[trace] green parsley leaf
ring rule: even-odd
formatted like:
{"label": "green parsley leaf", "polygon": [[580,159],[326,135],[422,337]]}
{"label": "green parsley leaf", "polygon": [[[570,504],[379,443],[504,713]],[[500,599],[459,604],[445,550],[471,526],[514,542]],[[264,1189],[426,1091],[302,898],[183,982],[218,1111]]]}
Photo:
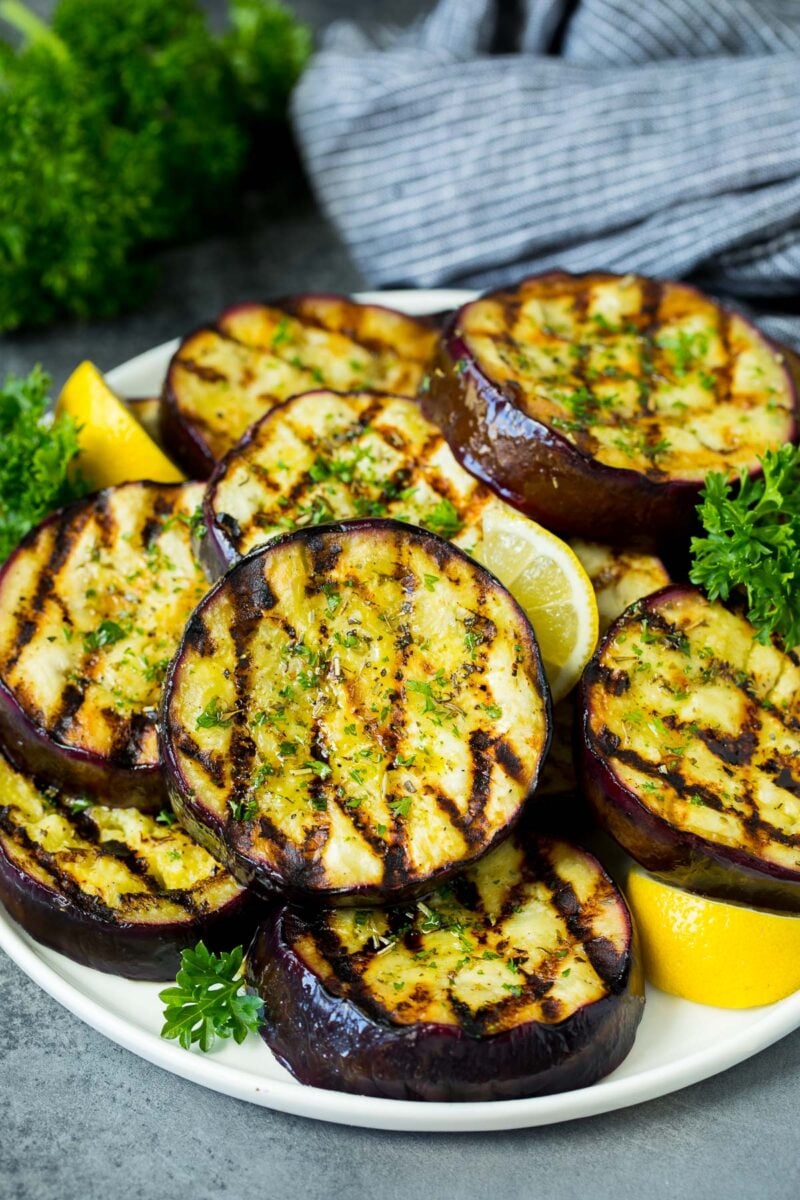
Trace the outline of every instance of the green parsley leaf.
{"label": "green parsley leaf", "polygon": [[95,651],[105,646],[115,644],[127,636],[126,630],[116,622],[109,619],[103,619],[97,629],[83,634],[84,647],[89,651]]}
{"label": "green parsley leaf", "polygon": [[691,549],[693,561],[689,579],[705,590],[711,600],[726,600],[739,589],[747,596],[749,618],[761,642],[767,642],[774,633],[790,648],[800,645],[800,448],[787,444],[776,451],[768,451],[760,458],[764,475],[751,479],[743,468],[737,487],[718,472],[707,475],[698,511],[706,536],[692,538]]}
{"label": "green parsley leaf", "polygon": [[226,728],[231,725],[231,718],[225,715],[220,706],[220,701],[218,697],[213,697],[207,704],[204,709],[198,716],[196,720],[196,727],[199,729],[208,729],[217,727]]}
{"label": "green parsley leaf", "polygon": [[48,416],[50,379],[38,366],[26,377],[7,376],[0,392],[0,438],[4,449],[0,460],[0,561],[4,561],[26,533],[48,513],[85,493],[83,481],[69,470],[78,451],[77,429],[73,419],[66,415],[54,420]]}
{"label": "green parsley leaf", "polygon": [[159,997],[164,1006],[164,1023],[160,1035],[166,1039],[176,1039],[185,1050],[197,1043],[203,1052],[210,1050],[217,1038],[226,1039],[232,1037],[240,1045],[249,1033],[258,1031],[262,1021],[262,1003],[260,999],[243,993],[242,969],[244,953],[242,946],[216,956],[200,941],[193,949],[183,950],[175,985],[160,991]]}
{"label": "green parsley leaf", "polygon": [[423,518],[422,524],[433,532],[446,539],[456,536],[462,528],[462,522],[456,509],[450,500],[443,498]]}

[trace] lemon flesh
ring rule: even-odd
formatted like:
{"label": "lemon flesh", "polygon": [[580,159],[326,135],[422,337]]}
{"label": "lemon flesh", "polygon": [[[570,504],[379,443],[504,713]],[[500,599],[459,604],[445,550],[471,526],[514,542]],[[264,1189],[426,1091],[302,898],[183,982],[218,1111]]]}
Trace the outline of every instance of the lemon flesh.
{"label": "lemon flesh", "polygon": [[90,361],[83,361],[64,384],[55,412],[71,414],[77,424],[79,445],[78,468],[91,488],[97,489],[137,480],[146,480],[159,483],[181,482],[186,478],[156,444],[126,406],[109,387],[100,371]]}
{"label": "lemon flesh", "polygon": [[599,627],[597,600],[589,577],[574,551],[562,540],[538,524],[500,502],[487,506],[483,516],[483,538],[479,556],[484,565],[504,583],[525,612],[534,628],[554,703],[564,697],[576,684],[596,647]]}
{"label": "lemon flesh", "polygon": [[705,1005],[741,1009],[773,1003],[800,989],[800,916],[762,910],[697,895],[667,884],[632,863],[623,887],[639,933],[646,976],[651,984],[674,996]]}

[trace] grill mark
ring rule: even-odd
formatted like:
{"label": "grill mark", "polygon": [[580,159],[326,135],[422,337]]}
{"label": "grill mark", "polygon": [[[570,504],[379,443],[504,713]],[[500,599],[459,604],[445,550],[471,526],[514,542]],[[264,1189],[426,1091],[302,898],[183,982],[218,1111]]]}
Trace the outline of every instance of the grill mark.
{"label": "grill mark", "polygon": [[87,505],[70,517],[62,517],[54,523],[50,551],[46,561],[39,571],[33,596],[29,604],[30,611],[38,616],[26,616],[18,628],[14,643],[14,651],[4,664],[6,672],[13,670],[23,650],[34,637],[39,627],[39,620],[45,606],[55,589],[56,579],[91,515],[91,505]]}
{"label": "grill mark", "polygon": [[201,657],[209,657],[215,653],[217,648],[210,630],[200,613],[195,612],[190,619],[186,627],[183,638],[184,648],[195,652]]}
{"label": "grill mark", "polygon": [[392,1022],[391,1011],[383,1006],[363,979],[362,974],[369,966],[374,954],[364,955],[361,963],[347,953],[339,939],[324,919],[308,921],[308,931],[318,951],[333,969],[334,977],[342,992],[352,999],[371,1016],[379,1020]]}
{"label": "grill mark", "polygon": [[504,772],[516,781],[520,779],[524,772],[524,765],[511,746],[505,739],[497,738],[494,742],[495,759]]}
{"label": "grill mark", "polygon": [[69,733],[74,718],[82,706],[88,695],[88,685],[85,689],[70,681],[62,690],[58,704],[49,722],[49,729],[56,738],[64,737]]}
{"label": "grill mark", "polygon": [[[427,352],[415,358],[405,349],[401,354],[396,348],[396,342],[374,337],[368,337],[362,332],[363,318],[361,311],[352,310],[352,321],[337,325],[325,323],[324,319],[312,311],[308,311],[302,304],[297,306],[287,304],[285,311],[296,319],[303,327],[334,335],[344,336],[358,348],[367,350],[372,357],[386,358],[393,362],[425,363],[428,357]],[[373,362],[370,367],[374,369],[380,364]]]}
{"label": "grill mark", "polygon": [[722,343],[723,355],[723,363],[714,370],[715,383],[714,394],[714,403],[725,403],[731,399],[732,381],[732,360],[730,342],[731,315],[726,311],[720,311],[719,316],[718,334]]}
{"label": "grill mark", "polygon": [[179,751],[198,765],[218,789],[223,788],[225,780],[225,760],[222,755],[216,752],[208,752],[203,750],[186,730],[185,726],[181,726],[175,734],[176,746]]}
{"label": "grill mark", "polygon": [[92,505],[92,519],[98,533],[98,540],[100,545],[107,550],[113,546],[118,533],[118,526],[111,502],[113,494],[109,489],[98,493]]}
{"label": "grill mark", "polygon": [[[233,386],[232,382],[227,374],[206,364],[201,363],[197,360],[189,358],[178,358],[177,363],[184,371],[208,383],[229,383]],[[208,424],[191,409],[192,419],[197,421],[209,428]]]}
{"label": "grill mark", "polygon": [[758,745],[757,733],[749,729],[745,730],[737,736],[724,734],[707,728],[698,730],[697,735],[710,751],[723,762],[734,765],[744,765],[749,764]]}

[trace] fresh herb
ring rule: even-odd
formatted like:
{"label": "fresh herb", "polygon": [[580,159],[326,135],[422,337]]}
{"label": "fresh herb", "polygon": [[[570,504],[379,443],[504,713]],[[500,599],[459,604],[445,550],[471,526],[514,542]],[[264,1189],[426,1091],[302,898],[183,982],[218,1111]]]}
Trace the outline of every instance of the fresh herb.
{"label": "fresh herb", "polygon": [[162,809],[155,818],[157,823],[171,828],[176,822],[177,819],[173,811],[166,809]]}
{"label": "fresh herb", "polygon": [[484,705],[482,707],[489,717],[493,719],[500,719],[502,716],[502,708],[494,703],[490,704]]}
{"label": "fresh herb", "polygon": [[75,815],[93,806],[93,801],[86,797],[78,797],[70,799],[67,803],[71,813]]}
{"label": "fresh herb", "polygon": [[440,577],[435,575],[426,573],[423,577],[425,589],[432,593],[435,590],[436,586],[440,580]]}
{"label": "fresh herb", "polygon": [[709,345],[709,333],[705,331],[688,332],[680,329],[675,336],[665,335],[658,339],[658,343],[661,348],[669,351],[672,356],[672,365],[677,378],[684,378],[692,367],[707,354]]}
{"label": "fresh herb", "polygon": [[160,1035],[167,1039],[176,1039],[185,1050],[196,1042],[203,1052],[209,1051],[217,1038],[226,1039],[233,1037],[237,1044],[241,1044],[249,1032],[257,1032],[262,1022],[262,1003],[258,997],[243,994],[242,968],[244,954],[242,946],[218,955],[211,953],[201,940],[193,949],[183,950],[175,985],[161,991],[158,996],[164,1005],[164,1023]]}
{"label": "fresh herb", "polygon": [[719,472],[707,475],[698,511],[706,536],[692,538],[693,565],[689,574],[692,582],[704,588],[711,600],[725,600],[741,588],[747,597],[749,618],[757,631],[758,641],[765,642],[776,633],[790,649],[800,644],[800,448],[787,444],[776,451],[766,451],[761,460],[763,475],[751,479],[743,467],[737,488]]}
{"label": "fresh herb", "polygon": [[394,816],[404,818],[409,814],[411,803],[411,796],[405,796],[389,802],[389,807]]}
{"label": "fresh herb", "polygon": [[[73,419],[66,415],[53,419],[48,415],[50,379],[38,366],[26,377],[8,375],[0,392],[0,435],[3,451],[0,461],[0,561],[5,560],[24,535],[50,511],[82,495],[86,490],[80,479],[69,470],[78,451],[77,430]],[[4,268],[2,224],[0,222],[0,327],[2,327],[2,300]],[[0,211],[4,201],[0,193]],[[0,145],[0,162],[3,153]]]}
{"label": "fresh herb", "polygon": [[309,32],[276,0],[228,0],[229,28],[220,38],[211,33],[199,0],[57,0],[50,28],[19,0],[4,0],[1,16],[23,36],[18,52],[0,38],[3,83],[0,100],[0,330],[46,323],[61,314],[107,317],[138,301],[154,281],[154,271],[142,254],[143,247],[199,232],[226,210],[247,162],[250,138],[265,121],[283,121],[288,95],[309,54]]}
{"label": "fresh herb", "polygon": [[83,642],[87,651],[93,652],[106,646],[112,645],[124,639],[127,635],[126,631],[122,626],[110,619],[104,619],[96,629],[83,634]]}
{"label": "fresh herb", "polygon": [[231,718],[225,714],[220,705],[220,701],[218,697],[213,697],[198,716],[196,720],[197,729],[226,728],[231,725]]}
{"label": "fresh herb", "polygon": [[456,536],[461,529],[462,522],[455,507],[450,500],[444,498],[438,502],[434,508],[423,517],[423,525],[433,532],[446,539]]}
{"label": "fresh herb", "polygon": [[241,822],[252,821],[258,813],[258,806],[257,802],[253,797],[246,800],[229,800],[229,810],[234,821]]}

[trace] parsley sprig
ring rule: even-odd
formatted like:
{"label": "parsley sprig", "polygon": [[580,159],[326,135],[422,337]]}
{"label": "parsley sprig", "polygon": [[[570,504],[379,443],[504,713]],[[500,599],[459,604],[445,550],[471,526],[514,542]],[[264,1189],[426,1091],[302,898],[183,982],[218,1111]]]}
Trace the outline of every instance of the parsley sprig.
{"label": "parsley sprig", "polygon": [[708,474],[698,510],[706,536],[692,538],[691,549],[694,562],[690,572],[691,581],[705,589],[711,600],[725,599],[741,588],[746,593],[750,620],[757,630],[759,641],[765,642],[776,633],[790,649],[800,644],[800,448],[787,444],[776,451],[767,451],[761,459],[764,475],[751,479],[743,469],[737,488],[720,473]]}
{"label": "parsley sprig", "polygon": [[262,1003],[259,997],[243,993],[242,967],[244,954],[241,945],[228,953],[213,954],[201,940],[193,950],[183,950],[175,985],[161,991],[158,996],[164,1005],[164,1024],[161,1031],[162,1038],[178,1040],[183,1049],[189,1049],[196,1042],[204,1053],[209,1051],[217,1038],[226,1039],[233,1037],[237,1044],[242,1044],[249,1032],[257,1032],[261,1023]]}

